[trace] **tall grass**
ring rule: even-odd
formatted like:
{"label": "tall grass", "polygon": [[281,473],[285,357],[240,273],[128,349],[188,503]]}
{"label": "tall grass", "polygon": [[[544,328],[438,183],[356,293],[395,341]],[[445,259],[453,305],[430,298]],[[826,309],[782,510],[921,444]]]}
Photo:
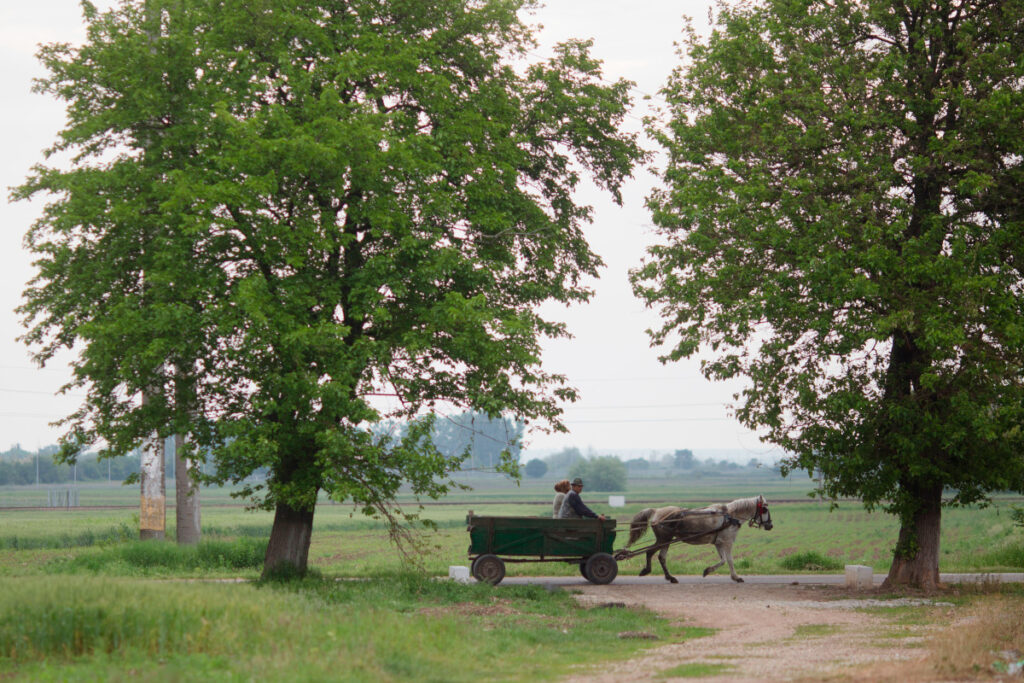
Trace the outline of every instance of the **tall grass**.
{"label": "tall grass", "polygon": [[927,660],[934,672],[946,678],[976,678],[981,673],[991,677],[1007,673],[1007,665],[1024,659],[1024,620],[1021,615],[1024,608],[1024,596],[1008,594],[983,597],[969,608],[968,612],[958,625],[937,634],[929,645],[929,656]]}
{"label": "tall grass", "polygon": [[[61,680],[127,678],[142,667],[149,680],[218,679],[228,680],[457,681],[502,680],[552,680],[565,674],[569,667],[623,657],[646,645],[642,642],[617,638],[622,631],[647,631],[674,643],[688,636],[644,609],[584,609],[566,592],[551,593],[538,586],[506,586],[499,593],[489,586],[432,580],[419,576],[395,575],[375,580],[341,582],[330,580],[253,584],[173,583],[77,576],[63,578],[57,591],[46,577],[12,579],[0,595],[0,678],[15,671],[29,679],[57,678]],[[55,662],[60,676],[53,676]]]}
{"label": "tall grass", "polygon": [[257,570],[262,567],[267,545],[267,540],[242,538],[231,541],[203,541],[195,545],[179,545],[169,542],[140,541],[136,540],[79,554],[69,558],[59,558],[47,565],[50,572],[69,573],[87,572],[96,574],[148,576],[187,573],[199,573],[229,570]]}

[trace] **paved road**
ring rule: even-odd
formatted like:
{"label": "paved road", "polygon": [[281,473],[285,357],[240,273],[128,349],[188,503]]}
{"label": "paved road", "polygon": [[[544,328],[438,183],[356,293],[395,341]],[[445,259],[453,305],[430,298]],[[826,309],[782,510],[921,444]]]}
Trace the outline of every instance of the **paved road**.
{"label": "paved road", "polygon": [[[845,574],[829,574],[827,575],[743,575],[745,582],[760,584],[845,585]],[[940,573],[940,580],[945,583],[958,583],[988,581],[1013,582],[1024,582],[1024,573],[972,574]],[[591,585],[581,577],[564,576],[560,577],[506,577],[501,584],[520,585],[536,584],[548,586],[568,587],[586,585]],[[641,577],[619,574],[613,583],[624,585],[663,585],[667,583],[662,575]],[[676,575],[681,585],[708,584],[728,584],[733,582],[728,575],[715,575],[708,577]],[[876,586],[883,582],[886,574],[873,574],[873,581]]]}

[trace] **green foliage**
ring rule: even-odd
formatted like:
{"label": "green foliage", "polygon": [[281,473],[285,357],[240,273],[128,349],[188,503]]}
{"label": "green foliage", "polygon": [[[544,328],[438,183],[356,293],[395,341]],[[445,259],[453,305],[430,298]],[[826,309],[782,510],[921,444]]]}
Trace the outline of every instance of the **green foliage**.
{"label": "green foliage", "polygon": [[494,469],[510,459],[518,463],[525,423],[508,417],[490,418],[486,413],[470,412],[437,420],[433,437],[433,443],[441,453],[449,457],[456,457],[463,462],[463,469]]}
{"label": "green foliage", "polygon": [[136,454],[130,454],[104,462],[98,459],[96,454],[87,454],[77,459],[74,466],[61,463],[54,457],[58,449],[54,448],[45,448],[36,453],[22,452],[16,457],[0,457],[0,485],[26,485],[38,483],[45,484],[107,480],[121,481],[127,478],[130,474],[139,470],[140,457]]}
{"label": "green foliage", "polygon": [[[846,3],[770,1],[722,8],[708,40],[688,39],[685,64],[676,70],[666,86],[667,110],[651,130],[669,154],[662,186],[648,200],[662,239],[632,276],[636,295],[661,311],[663,325],[652,332],[653,342],[667,346],[665,360],[679,360],[705,350],[704,372],[710,379],[748,378],[736,417],[793,455],[784,468],[822,472],[821,491],[827,497],[855,496],[898,515],[903,524],[902,551],[937,543],[934,530],[944,488],[952,505],[982,500],[991,490],[1022,490],[1024,479],[1024,374],[1024,274],[1016,265],[1024,239],[1020,185],[1024,178],[1024,91],[1018,86],[1024,74],[1024,6],[1019,3],[908,3],[898,0]],[[918,521],[931,515],[931,536],[914,547]]]}
{"label": "green foliage", "polygon": [[804,552],[788,555],[782,558],[779,563],[782,568],[791,571],[834,571],[840,569],[844,566],[843,562],[834,558],[824,556],[815,551],[806,551]]}
{"label": "green foliage", "polygon": [[69,559],[58,559],[49,568],[52,572],[73,573],[83,571],[97,574],[146,575],[163,575],[182,572],[197,573],[222,570],[234,570],[257,569],[262,565],[266,551],[267,543],[265,539],[243,538],[229,541],[217,541],[205,540],[195,545],[179,545],[169,542],[144,541],[136,540],[104,547],[96,551],[81,554]]}
{"label": "green foliage", "polygon": [[[108,12],[87,11],[88,39],[80,48],[53,43],[39,53],[47,72],[37,88],[67,103],[68,122],[52,149],[69,165],[37,166],[12,198],[49,197],[50,204],[25,238],[38,270],[24,296],[25,339],[43,364],[64,348],[80,349],[71,386],[87,393],[81,408],[66,419],[63,458],[101,441],[112,455],[130,452],[152,433],[186,435],[190,456],[216,461],[208,481],[236,483],[266,467],[268,480],[241,490],[255,504],[309,514],[320,490],[398,525],[390,505],[403,484],[417,496],[435,498],[452,489],[461,458],[445,457],[431,442],[438,402],[496,418],[507,414],[560,428],[558,402],[575,396],[562,377],[540,369],[540,340],[567,334],[563,325],[537,314],[541,303],[586,301],[591,292],[581,283],[601,266],[582,233],[591,211],[573,198],[583,171],[620,202],[619,187],[641,156],[633,135],[617,129],[630,104],[628,81],[606,82],[585,41],[568,41],[542,62],[512,67],[535,44],[518,13],[533,2],[406,1],[360,0],[346,4],[283,0],[127,1]],[[397,440],[369,428],[382,420],[403,420],[408,427]],[[518,465],[506,449],[497,468],[515,474]],[[374,397],[394,396],[389,408]]]}
{"label": "green foliage", "polygon": [[535,458],[527,462],[524,469],[525,474],[529,477],[534,478],[539,478],[544,476],[548,471],[548,465],[545,461]]}
{"label": "green foliage", "polygon": [[696,464],[696,460],[693,453],[690,449],[681,449],[675,451],[672,457],[672,467],[680,469],[692,469]]}
{"label": "green foliage", "polygon": [[557,473],[566,473],[578,462],[583,460],[583,456],[579,449],[575,447],[567,447],[545,458],[550,470]]}
{"label": "green foliage", "polygon": [[615,456],[602,456],[594,458],[578,460],[570,469],[569,478],[581,477],[585,483],[586,489],[593,491],[625,491],[627,481],[627,472],[625,464]]}
{"label": "green foliage", "polygon": [[90,529],[76,533],[62,533],[57,536],[20,536],[16,535],[6,536],[0,536],[0,549],[10,549],[15,550],[22,549],[61,548],[83,547],[121,542],[135,539],[138,535],[138,527],[132,528],[123,523],[121,525],[103,530],[96,530]]}
{"label": "green foliage", "polygon": [[690,637],[647,610],[585,609],[568,592],[549,592],[538,586],[502,586],[500,598],[492,587],[395,574],[367,581],[306,580],[284,584],[155,583],[128,579],[76,577],[12,579],[0,597],[0,674],[45,681],[58,666],[61,680],[121,680],[145,670],[147,680],[251,680],[418,680],[475,681],[485,679],[544,680],[567,672],[584,660],[599,668],[607,661],[628,658],[646,644],[616,637],[622,630],[644,631],[675,640]]}
{"label": "green foliage", "polygon": [[1011,506],[1011,510],[1010,515],[1014,522],[1017,526],[1024,527],[1024,507],[1015,506]]}
{"label": "green foliage", "polygon": [[977,561],[982,567],[994,567],[1003,568],[1024,569],[1024,541],[1020,541],[1014,544],[1007,544],[999,548],[991,550],[981,554]]}

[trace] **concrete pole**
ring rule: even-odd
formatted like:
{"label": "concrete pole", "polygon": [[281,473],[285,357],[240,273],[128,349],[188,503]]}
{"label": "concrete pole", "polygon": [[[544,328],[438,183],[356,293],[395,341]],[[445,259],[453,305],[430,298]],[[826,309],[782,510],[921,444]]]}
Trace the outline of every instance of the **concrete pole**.
{"label": "concrete pole", "polygon": [[[141,455],[140,472],[141,499],[140,506],[140,540],[165,539],[165,512],[166,501],[165,478],[165,448],[164,439],[157,433],[153,433],[143,444]],[[159,34],[159,6],[150,0],[145,0],[146,30],[151,43],[151,53],[156,54],[155,42]],[[153,390],[148,388],[142,392],[142,404],[144,408],[152,399]]]}
{"label": "concrete pole", "polygon": [[[140,480],[141,490],[140,519],[140,540],[165,539],[165,509],[166,503],[165,480],[165,454],[164,439],[154,432],[143,444],[141,455]],[[150,393],[146,390],[141,398],[144,406],[151,400]]]}
{"label": "concrete pole", "polygon": [[197,462],[184,456],[184,435],[176,434],[175,441],[176,523],[177,544],[197,544],[201,538],[201,512],[198,485],[191,475],[197,466]]}

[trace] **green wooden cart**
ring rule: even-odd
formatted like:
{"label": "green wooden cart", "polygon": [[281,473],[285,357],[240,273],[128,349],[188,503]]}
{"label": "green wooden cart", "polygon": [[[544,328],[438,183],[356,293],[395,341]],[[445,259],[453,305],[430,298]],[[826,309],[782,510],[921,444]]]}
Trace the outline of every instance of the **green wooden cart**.
{"label": "green wooden cart", "polygon": [[542,517],[507,517],[477,516],[470,511],[467,517],[470,544],[468,553],[471,564],[471,573],[477,580],[495,585],[505,577],[505,562],[559,562],[577,564],[583,577],[594,584],[608,584],[617,576],[618,566],[613,554],[616,521],[609,519],[557,519]]}

